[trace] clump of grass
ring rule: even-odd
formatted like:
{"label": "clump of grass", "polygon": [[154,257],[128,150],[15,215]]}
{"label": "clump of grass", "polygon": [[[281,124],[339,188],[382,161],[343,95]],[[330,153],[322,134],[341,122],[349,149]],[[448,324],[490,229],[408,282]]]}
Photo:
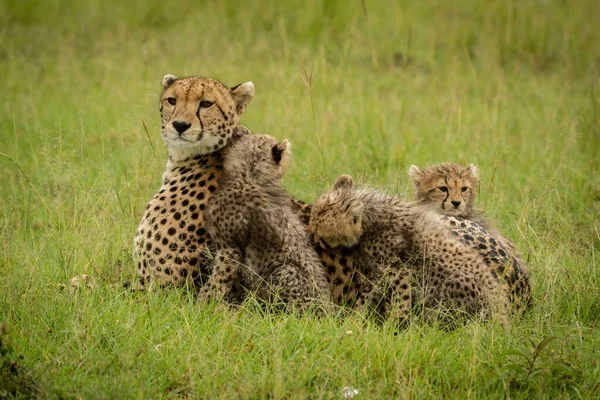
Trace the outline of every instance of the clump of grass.
{"label": "clump of grass", "polygon": [[7,324],[0,324],[0,398],[10,397],[13,398],[32,398],[36,396],[38,389],[31,372],[23,364],[23,357],[11,343],[9,339]]}

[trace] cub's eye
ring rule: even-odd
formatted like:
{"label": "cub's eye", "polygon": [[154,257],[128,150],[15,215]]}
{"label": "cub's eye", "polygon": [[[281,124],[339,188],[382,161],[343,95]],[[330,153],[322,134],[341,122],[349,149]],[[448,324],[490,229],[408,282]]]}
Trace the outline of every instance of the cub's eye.
{"label": "cub's eye", "polygon": [[170,97],[168,98],[167,99],[168,103],[171,105],[176,105],[176,98]]}
{"label": "cub's eye", "polygon": [[468,189],[468,187],[464,186],[466,187],[463,187],[461,188],[462,192],[466,192]]}
{"label": "cub's eye", "polygon": [[203,108],[207,108],[211,107],[214,103],[210,101],[205,100],[200,102],[200,107]]}
{"label": "cub's eye", "polygon": [[353,222],[355,225],[358,221],[358,216],[354,215],[356,216],[353,216]]}
{"label": "cub's eye", "polygon": [[439,189],[439,190],[443,192],[448,192],[448,187],[442,186],[437,188]]}

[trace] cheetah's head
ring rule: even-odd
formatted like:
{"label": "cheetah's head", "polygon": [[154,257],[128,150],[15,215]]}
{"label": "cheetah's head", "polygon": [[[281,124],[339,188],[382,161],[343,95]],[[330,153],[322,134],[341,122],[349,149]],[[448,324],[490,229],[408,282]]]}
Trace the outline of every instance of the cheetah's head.
{"label": "cheetah's head", "polygon": [[458,216],[466,217],[473,210],[476,194],[475,192],[479,182],[478,169],[473,163],[466,167],[457,164],[449,163],[442,164],[434,165],[421,170],[417,166],[412,165],[409,170],[409,174],[415,184],[417,201],[421,204],[432,207],[438,212],[445,215]]}
{"label": "cheetah's head", "polygon": [[364,208],[364,204],[356,198],[352,177],[348,175],[341,175],[336,181],[331,191],[320,197],[314,204],[312,208],[310,220],[309,229],[314,241],[324,248],[330,247],[333,248],[341,246],[346,247],[350,247],[354,246],[358,243],[363,232],[362,227],[362,217]]}
{"label": "cheetah's head", "polygon": [[224,167],[228,174],[238,177],[247,177],[253,181],[265,184],[280,183],[290,164],[291,156],[291,143],[287,140],[279,142],[274,138],[268,135],[250,134],[242,137],[235,141],[229,149],[225,160]]}
{"label": "cheetah's head", "polygon": [[174,160],[181,160],[195,155],[211,153],[226,146],[235,129],[238,125],[242,114],[254,94],[254,86],[252,82],[247,82],[236,86],[230,89],[220,82],[210,78],[196,77],[178,78],[172,75],[166,75],[162,80],[163,91],[160,104],[162,135],[167,145],[170,158]]}

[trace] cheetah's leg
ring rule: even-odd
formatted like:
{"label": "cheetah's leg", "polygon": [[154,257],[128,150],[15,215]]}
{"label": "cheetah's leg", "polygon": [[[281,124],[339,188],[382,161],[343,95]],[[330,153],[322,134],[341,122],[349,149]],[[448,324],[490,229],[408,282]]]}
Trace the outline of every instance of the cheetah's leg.
{"label": "cheetah's leg", "polygon": [[374,283],[373,289],[367,296],[367,303],[383,317],[389,319],[395,323],[402,324],[406,322],[412,305],[412,276],[402,263],[396,263],[384,269],[381,275]]}
{"label": "cheetah's leg", "polygon": [[221,300],[226,299],[233,294],[235,284],[239,278],[239,270],[243,260],[242,254],[238,249],[230,248],[223,248],[216,251],[212,273],[209,277],[207,282],[201,289],[199,295],[199,301],[207,301],[211,299]]}
{"label": "cheetah's leg", "polygon": [[388,318],[397,323],[405,323],[408,319],[412,304],[412,277],[409,271],[406,268],[400,267],[398,268],[393,268],[389,275],[389,281],[391,285],[390,304],[390,308]]}
{"label": "cheetah's leg", "polygon": [[502,284],[495,293],[490,293],[488,301],[490,305],[490,316],[492,319],[494,321],[501,324],[506,330],[510,330],[510,321],[509,314],[510,316],[511,305],[509,297],[510,288],[508,284]]}

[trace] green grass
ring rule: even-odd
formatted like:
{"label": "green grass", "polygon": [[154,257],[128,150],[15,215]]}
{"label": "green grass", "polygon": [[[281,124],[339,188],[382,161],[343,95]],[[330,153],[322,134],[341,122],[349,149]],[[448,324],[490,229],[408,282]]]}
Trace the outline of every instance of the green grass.
{"label": "green grass", "polygon": [[[0,338],[0,398],[20,387],[24,396],[34,390],[43,398],[342,398],[341,389],[349,385],[359,390],[358,398],[596,398],[600,397],[600,38],[598,1],[525,1],[363,2],[357,1],[215,2],[0,0],[0,275],[0,322],[7,325]],[[159,134],[158,98],[163,74],[211,76],[231,85],[252,79],[257,92],[241,122],[255,132],[264,132],[293,142],[294,163],[284,184],[297,196],[310,202],[343,172],[411,196],[407,167],[449,161],[477,164],[482,172],[480,203],[529,260],[535,301],[534,309],[507,332],[489,324],[472,323],[451,332],[416,323],[399,333],[354,314],[320,319],[260,312],[252,303],[237,311],[198,305],[183,289],[131,296],[122,293],[121,283],[133,277],[132,240],[146,204],[158,188],[167,156]],[[69,295],[55,286],[83,272],[98,277],[100,288]],[[317,76],[308,89],[302,74]]]}

